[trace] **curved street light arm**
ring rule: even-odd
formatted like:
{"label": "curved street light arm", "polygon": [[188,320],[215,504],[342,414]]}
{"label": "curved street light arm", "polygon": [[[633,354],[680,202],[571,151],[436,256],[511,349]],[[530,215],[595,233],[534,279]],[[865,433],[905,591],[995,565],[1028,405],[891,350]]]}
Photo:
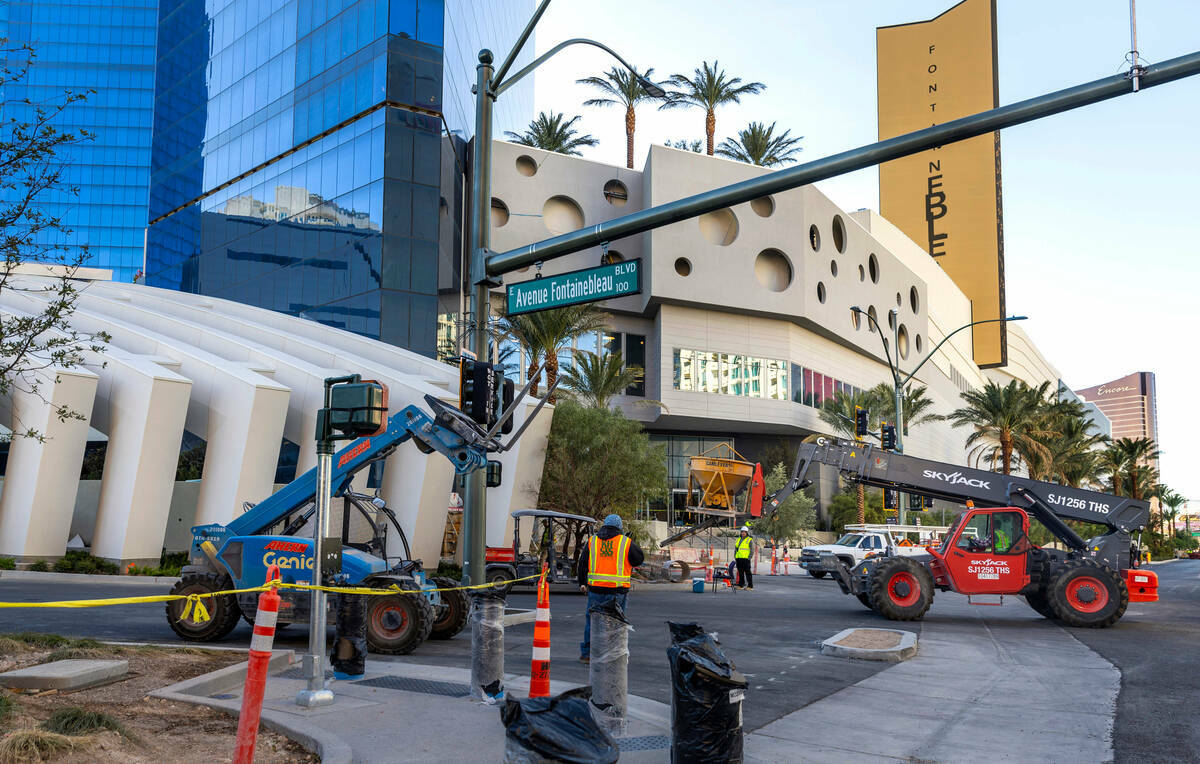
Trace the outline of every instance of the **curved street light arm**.
{"label": "curved street light arm", "polygon": [[504,81],[501,81],[499,74],[493,81],[493,96],[497,97],[530,73],[547,60],[568,46],[579,44],[593,45],[609,53],[638,78],[642,85],[652,97],[662,97],[663,91],[655,86],[659,96],[652,92],[645,86],[653,84],[640,75],[626,60],[609,47],[597,41],[585,38],[574,38],[565,41],[555,46]]}
{"label": "curved street light arm", "polygon": [[883,333],[883,331],[875,317],[857,306],[852,306],[852,311],[866,317],[868,321],[874,325],[880,336],[885,350],[885,357],[897,383],[899,379],[899,372],[896,366],[892,362],[890,355],[889,346],[886,337]]}
{"label": "curved street light arm", "polygon": [[508,55],[493,76],[493,82],[502,82],[505,76],[519,54],[549,4],[551,0],[542,0],[511,50]]}
{"label": "curved street light arm", "polygon": [[906,375],[900,385],[905,386],[912,380],[919,369],[934,356],[939,349],[943,345],[958,332],[975,325],[994,322],[1003,322],[1025,320],[1027,316],[1012,316],[1004,318],[980,320],[963,325],[946,335],[921,361],[911,372]]}

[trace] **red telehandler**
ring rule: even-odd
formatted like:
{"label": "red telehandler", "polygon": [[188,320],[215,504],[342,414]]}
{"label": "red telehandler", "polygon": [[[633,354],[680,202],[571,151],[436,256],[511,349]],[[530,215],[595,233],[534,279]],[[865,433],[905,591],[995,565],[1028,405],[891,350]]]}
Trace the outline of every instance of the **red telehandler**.
{"label": "red telehandler", "polygon": [[[855,594],[863,604],[891,620],[918,620],[929,610],[936,589],[969,595],[1023,595],[1035,612],[1071,626],[1099,628],[1113,625],[1124,613],[1129,602],[1157,602],[1157,575],[1137,567],[1130,535],[1144,528],[1149,518],[1149,504],[1144,501],[916,458],[853,442],[820,440],[802,445],[790,480],[782,489],[764,499],[765,514],[770,512],[792,493],[810,484],[807,474],[813,464],[834,466],[847,481],[950,501],[967,506],[938,546],[926,547],[926,555],[872,557],[850,569],[835,559],[825,561],[846,594]],[[1040,548],[1029,540],[1030,517],[1036,518],[1066,549]],[[1106,533],[1084,540],[1064,520],[1072,520],[1104,525]]]}

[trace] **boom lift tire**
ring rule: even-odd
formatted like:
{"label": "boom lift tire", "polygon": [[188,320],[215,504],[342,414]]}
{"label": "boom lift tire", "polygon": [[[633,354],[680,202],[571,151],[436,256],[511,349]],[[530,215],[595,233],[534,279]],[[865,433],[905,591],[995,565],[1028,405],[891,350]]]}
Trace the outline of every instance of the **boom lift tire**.
{"label": "boom lift tire", "polygon": [[460,633],[467,623],[469,611],[469,603],[464,591],[456,588],[458,583],[450,579],[442,577],[431,577],[431,581],[438,589],[455,589],[451,591],[439,591],[443,604],[436,611],[436,616],[430,634],[431,639],[441,640],[450,639]]}
{"label": "boom lift tire", "polygon": [[1050,604],[1046,589],[1040,589],[1024,596],[1028,605],[1039,614],[1048,619],[1055,620],[1057,616]]}
{"label": "boom lift tire", "polygon": [[[185,618],[181,617],[187,600],[170,601],[166,605],[167,620],[173,631],[184,640],[206,642],[220,640],[229,634],[236,626],[241,613],[234,595],[223,595],[203,599],[203,604],[210,617],[206,622],[196,622],[194,611]],[[171,588],[170,595],[202,594],[232,589],[232,584],[227,577],[213,573],[187,573]]]}
{"label": "boom lift tire", "polygon": [[880,562],[871,573],[869,596],[873,609],[890,620],[908,621],[921,619],[932,604],[933,596],[933,578],[924,566],[906,557],[893,557]]}
{"label": "boom lift tire", "polygon": [[823,571],[809,570],[808,572],[810,576],[816,579],[821,579],[825,577],[828,571]]}
{"label": "boom lift tire", "polygon": [[422,595],[415,593],[409,594],[368,595],[367,616],[367,640],[369,650],[376,653],[402,655],[410,653],[429,637],[435,618],[433,607]]}
{"label": "boom lift tire", "polygon": [[1068,626],[1091,628],[1104,628],[1110,626],[1120,619],[1127,607],[1129,599],[1128,589],[1122,577],[1109,568],[1087,560],[1067,560],[1046,588],[1050,605],[1059,620]]}

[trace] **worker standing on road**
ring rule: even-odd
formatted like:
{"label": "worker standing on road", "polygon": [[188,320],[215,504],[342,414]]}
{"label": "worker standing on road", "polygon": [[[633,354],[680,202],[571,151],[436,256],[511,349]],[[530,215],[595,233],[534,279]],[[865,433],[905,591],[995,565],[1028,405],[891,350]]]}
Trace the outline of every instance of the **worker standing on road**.
{"label": "worker standing on road", "polygon": [[754,540],[750,535],[749,526],[742,526],[735,548],[735,558],[738,574],[737,585],[739,589],[746,589],[753,590],[753,583],[751,567],[751,559],[754,549]]}
{"label": "worker standing on road", "polygon": [[581,651],[580,662],[590,663],[590,617],[587,612],[594,606],[614,599],[623,611],[627,605],[627,595],[630,588],[632,569],[644,563],[644,552],[629,537],[622,534],[623,522],[619,515],[609,514],[595,535],[591,536],[582,550],[576,566],[580,590],[588,593],[583,641],[580,646]]}

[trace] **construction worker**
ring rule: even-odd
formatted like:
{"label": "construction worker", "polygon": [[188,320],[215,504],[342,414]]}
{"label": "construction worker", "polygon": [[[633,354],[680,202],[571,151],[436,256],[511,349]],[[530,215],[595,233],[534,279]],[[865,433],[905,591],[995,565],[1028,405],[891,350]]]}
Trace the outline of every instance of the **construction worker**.
{"label": "construction worker", "polygon": [[630,586],[632,569],[644,563],[644,552],[629,537],[622,534],[623,524],[620,515],[610,514],[604,520],[602,525],[583,547],[576,565],[578,582],[581,590],[588,593],[585,620],[584,638],[580,646],[580,662],[590,663],[590,617],[587,613],[594,606],[614,599],[624,611],[627,605],[627,596]]}
{"label": "construction worker", "polygon": [[750,535],[750,529],[746,526],[742,526],[740,533],[735,545],[735,559],[738,575],[737,588],[753,590],[753,583],[751,567],[751,559],[754,549],[754,540]]}

